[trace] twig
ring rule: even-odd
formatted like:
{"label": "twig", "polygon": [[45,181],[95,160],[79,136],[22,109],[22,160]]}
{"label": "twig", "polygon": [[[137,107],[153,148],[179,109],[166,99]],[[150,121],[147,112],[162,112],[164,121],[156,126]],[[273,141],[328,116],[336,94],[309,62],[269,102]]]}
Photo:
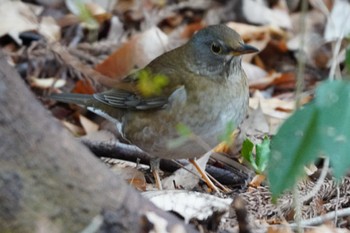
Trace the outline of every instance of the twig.
{"label": "twig", "polygon": [[[305,59],[305,54],[304,50],[306,30],[306,14],[308,7],[308,1],[304,0],[302,0],[301,5],[301,15],[299,23],[300,25],[300,33],[301,35],[299,43],[299,53],[297,59],[298,63],[297,70],[297,78],[295,96],[296,94],[296,109],[299,109],[301,105],[301,94],[303,90],[304,86]],[[293,189],[293,202],[295,209],[295,215],[297,224],[297,228],[298,232],[302,232],[301,227],[300,220],[301,222],[301,203],[302,203],[299,199],[299,191],[296,185],[295,185]]]}
{"label": "twig", "polygon": [[[302,220],[300,223],[300,225],[304,227],[306,226],[310,226],[319,225],[325,222],[333,219],[337,217],[343,217],[350,216],[350,208],[344,208],[346,209],[341,209],[337,211],[333,211],[321,216],[316,216],[318,217],[308,219],[306,220]],[[288,225],[291,227],[297,227],[297,223],[293,223]]]}
{"label": "twig", "polygon": [[306,29],[306,12],[308,8],[308,1],[304,0],[302,0],[301,12],[301,16],[299,24],[300,24],[300,33],[301,35],[299,43],[299,53],[297,57],[298,64],[297,69],[297,75],[296,90],[295,95],[296,93],[296,109],[300,109],[299,108],[301,104],[301,92],[303,91],[304,83],[305,62],[305,54],[304,50]]}
{"label": "twig", "polygon": [[297,185],[295,185],[295,187],[293,189],[293,203],[295,211],[294,217],[296,221],[297,232],[302,232],[301,221],[302,212],[301,208],[302,203],[300,199],[300,195],[299,191],[297,187]]}
{"label": "twig", "polygon": [[334,220],[334,224],[335,226],[337,225],[338,211],[339,207],[340,191],[339,184],[337,181],[337,187],[336,189],[337,193],[336,202],[334,214],[335,214]]}

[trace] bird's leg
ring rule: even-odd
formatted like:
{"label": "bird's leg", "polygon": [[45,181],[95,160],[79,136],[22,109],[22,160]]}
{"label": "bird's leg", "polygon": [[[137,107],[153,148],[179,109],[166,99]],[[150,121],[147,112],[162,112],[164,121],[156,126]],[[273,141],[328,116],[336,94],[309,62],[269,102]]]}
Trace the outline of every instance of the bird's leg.
{"label": "bird's leg", "polygon": [[153,174],[156,184],[157,188],[160,190],[162,190],[162,186],[159,174],[160,169],[159,168],[160,162],[160,158],[151,158],[150,163],[151,171]]}
{"label": "bird's leg", "polygon": [[209,178],[206,173],[198,164],[195,159],[189,159],[189,162],[194,166],[208,186],[210,188],[216,192],[219,192],[219,190]]}

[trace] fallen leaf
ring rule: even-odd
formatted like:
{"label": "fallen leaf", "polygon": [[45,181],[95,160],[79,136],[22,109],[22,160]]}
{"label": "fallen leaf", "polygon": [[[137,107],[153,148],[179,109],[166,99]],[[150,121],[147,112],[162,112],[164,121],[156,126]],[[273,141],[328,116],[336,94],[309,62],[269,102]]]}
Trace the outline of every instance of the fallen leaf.
{"label": "fallen leaf", "polygon": [[264,79],[267,75],[267,72],[259,67],[250,63],[242,62],[242,66],[247,76],[249,83],[250,87],[254,82],[259,82],[259,81]]}
{"label": "fallen leaf", "polygon": [[267,231],[267,233],[293,233],[295,232],[291,229],[292,228],[288,226],[288,224],[285,225],[281,224],[283,225],[278,225],[276,226],[272,225],[268,226]]}
{"label": "fallen leaf", "polygon": [[[249,112],[248,118],[243,122],[240,128],[246,135],[253,136],[249,138],[256,144],[261,142],[261,135],[270,133],[269,125],[267,120],[266,117],[262,111],[261,107],[259,106],[258,108],[254,109],[250,109]],[[256,141],[254,137],[258,136],[260,141]]]}
{"label": "fallen leaf", "polygon": [[73,124],[67,121],[63,120],[62,123],[73,135],[77,136],[84,135],[85,133],[84,129],[81,127]]}
{"label": "fallen leaf", "polygon": [[186,223],[187,223],[192,219],[204,220],[207,219],[216,212],[227,212],[233,200],[230,198],[221,198],[213,196],[208,194],[190,191],[182,190],[165,190],[163,191],[155,191],[143,192],[142,195],[147,198],[152,202],[158,207],[166,211],[171,211],[177,213],[184,218]]}
{"label": "fallen leaf", "polygon": [[96,92],[91,84],[91,83],[86,80],[78,80],[75,84],[75,86],[73,90],[72,91],[73,93],[86,94],[92,94]]}
{"label": "fallen leaf", "polygon": [[[226,25],[239,33],[244,41],[249,44],[255,47],[261,51],[265,49],[267,45],[270,41],[272,37],[276,37],[283,38],[285,37],[285,32],[284,32],[279,28],[278,27],[269,25],[270,26],[254,26],[246,24],[233,22],[231,22]],[[250,62],[252,59],[256,54],[248,54],[243,57],[243,61],[248,62]]]}
{"label": "fallen leaf", "polygon": [[39,33],[42,35],[49,41],[47,42],[52,42],[59,41],[61,36],[61,29],[59,25],[57,24],[55,19],[49,16],[45,16],[47,17],[42,17],[41,22],[40,20]]}
{"label": "fallen leaf", "polygon": [[37,30],[39,26],[38,19],[36,13],[42,12],[42,7],[35,7],[35,11],[33,10],[34,6],[30,4],[25,3],[18,1],[9,1],[3,0],[0,4],[0,37],[7,34],[11,36],[18,44],[22,44],[19,36],[20,33],[26,31]]}
{"label": "fallen leaf", "polygon": [[201,29],[204,28],[205,24],[204,26],[202,22],[196,22],[198,23],[194,23],[186,25],[181,34],[181,38],[186,39],[188,39],[192,37],[195,33],[196,32]]}
{"label": "fallen leaf", "polygon": [[288,7],[279,0],[279,4],[276,4],[271,10],[264,1],[246,0],[242,2],[242,12],[244,16],[248,22],[256,24],[270,25],[276,25],[284,28],[291,29],[291,21],[288,12]]}
{"label": "fallen leaf", "polygon": [[336,40],[336,39],[345,37],[346,35],[350,34],[350,3],[347,1],[339,0],[335,0],[334,4],[329,17],[327,18],[327,22],[326,27],[324,33],[324,37],[326,41]]}
{"label": "fallen leaf", "polygon": [[111,55],[104,61],[96,66],[95,69],[102,74],[106,76],[110,77],[114,79],[121,79],[127,75],[136,68],[142,68],[154,59],[165,52],[168,42],[168,38],[158,27],[154,27],[144,32],[139,34],[132,37],[129,41],[124,44]]}
{"label": "fallen leaf", "polygon": [[83,128],[87,135],[88,134],[94,132],[95,132],[99,129],[99,125],[98,125],[84,116],[79,114],[79,120]]}
{"label": "fallen leaf", "polygon": [[145,191],[146,189],[146,179],[143,172],[140,171],[134,167],[132,167],[125,165],[124,166],[122,162],[120,163],[113,164],[115,165],[110,169],[120,177],[125,180],[135,188],[139,190],[140,191]]}
{"label": "fallen leaf", "polygon": [[31,77],[29,80],[31,86],[43,89],[52,88],[59,88],[63,87],[66,83],[66,81],[62,79],[52,78],[43,78]]}

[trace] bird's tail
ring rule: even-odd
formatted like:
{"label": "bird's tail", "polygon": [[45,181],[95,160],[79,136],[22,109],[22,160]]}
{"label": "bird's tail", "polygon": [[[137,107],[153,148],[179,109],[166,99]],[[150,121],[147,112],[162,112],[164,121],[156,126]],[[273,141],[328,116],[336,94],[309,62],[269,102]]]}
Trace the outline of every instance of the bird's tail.
{"label": "bird's tail", "polygon": [[49,96],[49,98],[55,100],[66,103],[71,103],[79,105],[88,106],[90,106],[89,105],[93,99],[93,97],[92,95],[84,94],[63,93],[61,94],[53,94]]}

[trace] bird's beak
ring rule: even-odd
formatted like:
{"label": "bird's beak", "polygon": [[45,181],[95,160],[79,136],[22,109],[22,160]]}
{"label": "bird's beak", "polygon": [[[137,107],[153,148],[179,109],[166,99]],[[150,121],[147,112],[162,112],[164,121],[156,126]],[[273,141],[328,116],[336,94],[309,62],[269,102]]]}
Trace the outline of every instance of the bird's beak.
{"label": "bird's beak", "polygon": [[240,46],[239,47],[234,49],[231,51],[231,55],[236,56],[237,56],[250,53],[254,53],[259,51],[258,49],[250,45],[246,44],[240,44]]}

